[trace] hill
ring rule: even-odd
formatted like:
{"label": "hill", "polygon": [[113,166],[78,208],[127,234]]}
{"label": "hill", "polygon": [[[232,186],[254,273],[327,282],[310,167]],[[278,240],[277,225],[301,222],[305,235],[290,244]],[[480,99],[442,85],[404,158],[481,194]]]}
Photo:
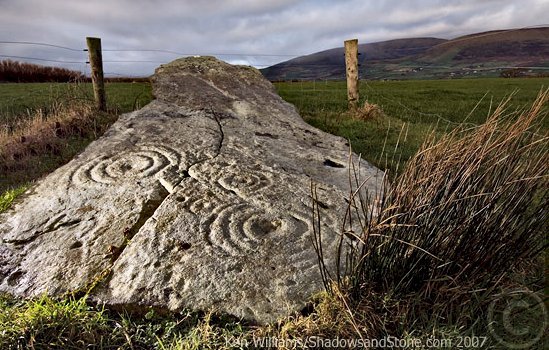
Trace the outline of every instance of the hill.
{"label": "hill", "polygon": [[[416,38],[400,39],[359,45],[360,58],[359,56],[361,78],[374,79],[445,78],[464,76],[498,76],[508,74],[511,69],[515,75],[539,75],[547,72],[547,69],[534,69],[529,67],[545,67],[549,69],[549,27],[537,28],[502,30],[471,34],[450,40],[434,38]],[[265,68],[261,71],[270,80],[284,80],[345,79],[344,49],[340,47],[300,57]],[[508,67],[526,67],[519,70]]]}

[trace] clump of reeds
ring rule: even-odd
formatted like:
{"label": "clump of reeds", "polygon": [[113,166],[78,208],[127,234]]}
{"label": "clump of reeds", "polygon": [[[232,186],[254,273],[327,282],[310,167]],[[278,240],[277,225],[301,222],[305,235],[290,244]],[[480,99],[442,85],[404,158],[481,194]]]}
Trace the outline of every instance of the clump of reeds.
{"label": "clump of reeds", "polygon": [[[413,321],[406,318],[415,313],[413,308],[416,304],[431,316],[448,319],[463,317],[459,313],[474,304],[482,308],[482,301],[471,302],[473,298],[489,297],[499,287],[498,283],[518,264],[538,256],[546,247],[545,238],[549,207],[549,137],[535,126],[545,115],[541,108],[549,101],[549,89],[540,93],[530,109],[521,111],[509,112],[504,102],[494,111],[485,123],[474,129],[458,128],[438,139],[430,137],[391,184],[387,179],[378,193],[366,193],[355,174],[341,238],[340,257],[347,267],[331,280],[322,256],[320,260],[326,286],[331,290],[334,283],[343,291],[351,312],[356,312],[372,293],[388,296],[395,302],[391,311],[383,310],[396,325]],[[317,251],[325,255],[319,247],[319,225],[315,228]],[[316,206],[315,217],[321,214]],[[476,316],[469,313],[470,322]]]}

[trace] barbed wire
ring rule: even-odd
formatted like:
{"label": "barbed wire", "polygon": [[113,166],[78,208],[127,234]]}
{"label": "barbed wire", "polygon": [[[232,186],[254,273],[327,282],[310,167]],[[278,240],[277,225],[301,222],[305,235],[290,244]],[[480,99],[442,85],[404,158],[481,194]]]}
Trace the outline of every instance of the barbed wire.
{"label": "barbed wire", "polygon": [[[386,71],[393,72],[397,72],[403,69],[417,70],[434,69],[448,69],[485,71],[492,70],[515,69],[549,70],[549,66],[505,66],[483,67],[444,66],[439,65],[435,66],[427,65],[425,66],[419,65],[413,66],[399,66],[394,69],[386,69]],[[344,63],[315,63],[303,64],[299,63],[287,64],[282,64],[278,68],[292,68],[296,67],[303,68],[338,68],[345,69]],[[21,59],[55,63],[78,64],[87,64],[87,61],[76,61],[58,60],[33,57],[0,54],[0,57],[15,59]],[[153,60],[103,60],[104,63],[140,63],[163,64],[168,61]],[[274,65],[254,64],[250,64],[256,67],[262,67],[264,68],[271,67]]]}
{"label": "barbed wire", "polygon": [[24,41],[0,41],[0,44],[9,44],[26,45],[41,46],[57,48],[66,50],[80,52],[85,50],[80,49],[72,48],[55,44],[47,43],[36,42]]}
{"label": "barbed wire", "polygon": [[[165,53],[184,56],[202,56],[206,55],[213,56],[246,57],[295,57],[304,55],[294,54],[256,53],[207,53],[197,54],[181,52],[173,50],[161,49],[125,48],[107,48],[102,50],[106,52],[142,52]],[[478,71],[514,69],[549,70],[549,66],[508,66],[486,67],[471,67],[420,64],[411,66],[399,66],[393,69],[385,69],[389,72],[398,72],[405,69],[412,70],[441,69],[451,69],[463,71]],[[318,69],[323,68],[345,69],[343,57],[340,62],[318,63],[302,63],[289,61],[278,63],[274,63],[264,64],[260,62],[247,62],[247,64],[258,68],[267,68],[271,67],[282,68],[295,68],[293,67]],[[449,40],[452,42],[456,42],[468,40],[473,40],[483,37],[497,35],[527,29],[540,28],[549,26],[549,24],[539,24],[541,25],[530,26],[514,29],[490,32],[484,34],[467,36],[460,39]],[[36,57],[0,54],[0,57],[7,58],[36,61],[69,64],[85,64],[89,62],[85,61],[80,61],[53,59]],[[2,40],[0,44],[28,45],[43,46],[72,51],[77,52],[87,51],[87,49],[79,49],[50,43],[27,41],[8,41]],[[141,60],[137,59],[131,60],[112,60],[108,59],[103,61],[104,63],[121,64],[132,64],[141,63],[160,64],[167,62],[164,60]],[[433,46],[418,46],[414,47],[395,48],[390,50],[396,51],[401,50],[415,50],[431,48]],[[373,60],[369,62],[366,59],[361,62],[370,63],[375,66],[380,60]]]}
{"label": "barbed wire", "polygon": [[[187,53],[173,50],[163,49],[131,48],[111,48],[103,48],[103,52],[127,52],[160,53],[183,56],[202,56],[253,57],[294,57],[305,56],[298,54],[252,53]],[[476,67],[472,65],[468,67],[440,65],[418,64],[419,65],[398,66],[393,69],[387,67],[386,72],[398,72],[404,70],[430,70],[443,69],[466,72],[514,69],[549,70],[549,66],[512,66]],[[340,61],[329,62],[301,63],[292,60],[276,64],[262,64],[261,62],[248,64],[259,68],[266,68],[274,66],[278,68],[300,68],[309,69],[308,73],[314,69],[335,69],[345,72],[345,64],[342,56]],[[368,89],[375,92],[379,98],[400,106],[404,109],[422,116],[435,117],[447,123],[457,125],[462,123],[453,122],[436,113],[425,113],[404,104],[396,97],[385,94],[381,94],[365,81],[360,81]],[[79,64],[83,66],[85,72],[89,75],[89,64],[85,58],[81,61],[43,58],[39,57],[12,55],[0,54],[2,58],[69,64]],[[11,45],[23,45],[47,47],[86,54],[87,49],[81,49],[50,43],[27,41],[0,41],[0,44]],[[500,31],[488,32],[483,34],[466,36],[462,38],[454,39],[446,42],[459,42],[470,40],[528,29],[547,27],[549,24],[539,25]],[[160,60],[143,60],[105,59],[103,63],[114,64],[134,64],[139,63],[162,64],[168,62]],[[303,94],[311,92],[339,94],[339,89],[318,89],[314,86],[313,89],[301,89]],[[434,46],[417,46],[413,47],[392,48],[389,50],[396,51],[426,50]],[[138,78],[139,76],[130,76],[126,73],[112,72],[106,72],[105,75],[133,78]],[[361,61],[366,63],[366,70],[380,61],[365,59]],[[323,103],[340,103],[342,99],[323,99]],[[299,80],[319,81],[327,81],[332,79],[311,79],[303,78]],[[346,90],[342,89],[340,94],[344,95]],[[438,44],[444,46],[446,40]],[[377,43],[361,44],[362,45],[371,45]],[[338,76],[330,78],[343,78]],[[340,47],[332,50],[340,50]]]}

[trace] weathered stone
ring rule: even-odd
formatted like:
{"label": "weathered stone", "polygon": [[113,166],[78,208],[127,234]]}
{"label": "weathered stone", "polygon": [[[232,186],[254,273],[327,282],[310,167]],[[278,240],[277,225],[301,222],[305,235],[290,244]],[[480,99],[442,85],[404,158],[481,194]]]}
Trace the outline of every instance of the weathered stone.
{"label": "weathered stone", "polygon": [[[322,207],[321,229],[327,260],[331,267],[348,191],[348,145],[344,139],[321,132],[305,123],[292,106],[282,100],[256,69],[229,65],[211,57],[179,59],[157,69],[154,79],[155,101],[138,111],[121,116],[108,132],[73,160],[40,181],[9,211],[0,215],[0,291],[27,297],[43,293],[56,294],[87,288],[99,278],[104,278],[90,293],[94,299],[114,306],[140,308],[151,306],[169,310],[212,308],[261,323],[272,321],[304,306],[310,296],[322,287],[316,256],[312,243],[312,216],[311,181],[316,182]],[[362,161],[361,174],[372,177],[368,187],[376,186],[379,179],[375,168]]]}

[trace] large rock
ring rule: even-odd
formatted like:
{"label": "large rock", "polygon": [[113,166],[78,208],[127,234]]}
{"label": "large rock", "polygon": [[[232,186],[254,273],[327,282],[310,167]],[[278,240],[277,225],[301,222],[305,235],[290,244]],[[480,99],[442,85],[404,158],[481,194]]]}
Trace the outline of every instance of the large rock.
{"label": "large rock", "polygon": [[[110,305],[134,309],[153,307],[170,310],[211,308],[261,323],[272,321],[304,306],[308,298],[322,287],[313,241],[311,181],[318,184],[318,193],[322,208],[321,227],[326,258],[331,267],[348,193],[348,145],[344,139],[324,133],[306,124],[292,106],[279,97],[270,83],[253,68],[232,66],[211,57],[179,59],[157,69],[154,79],[155,101],[138,111],[121,116],[108,132],[73,160],[39,182],[9,211],[0,216],[0,290],[24,297],[48,293],[53,295],[90,288],[92,298]],[[370,187],[377,186],[377,170],[363,161],[360,169],[364,176],[371,176]]]}

